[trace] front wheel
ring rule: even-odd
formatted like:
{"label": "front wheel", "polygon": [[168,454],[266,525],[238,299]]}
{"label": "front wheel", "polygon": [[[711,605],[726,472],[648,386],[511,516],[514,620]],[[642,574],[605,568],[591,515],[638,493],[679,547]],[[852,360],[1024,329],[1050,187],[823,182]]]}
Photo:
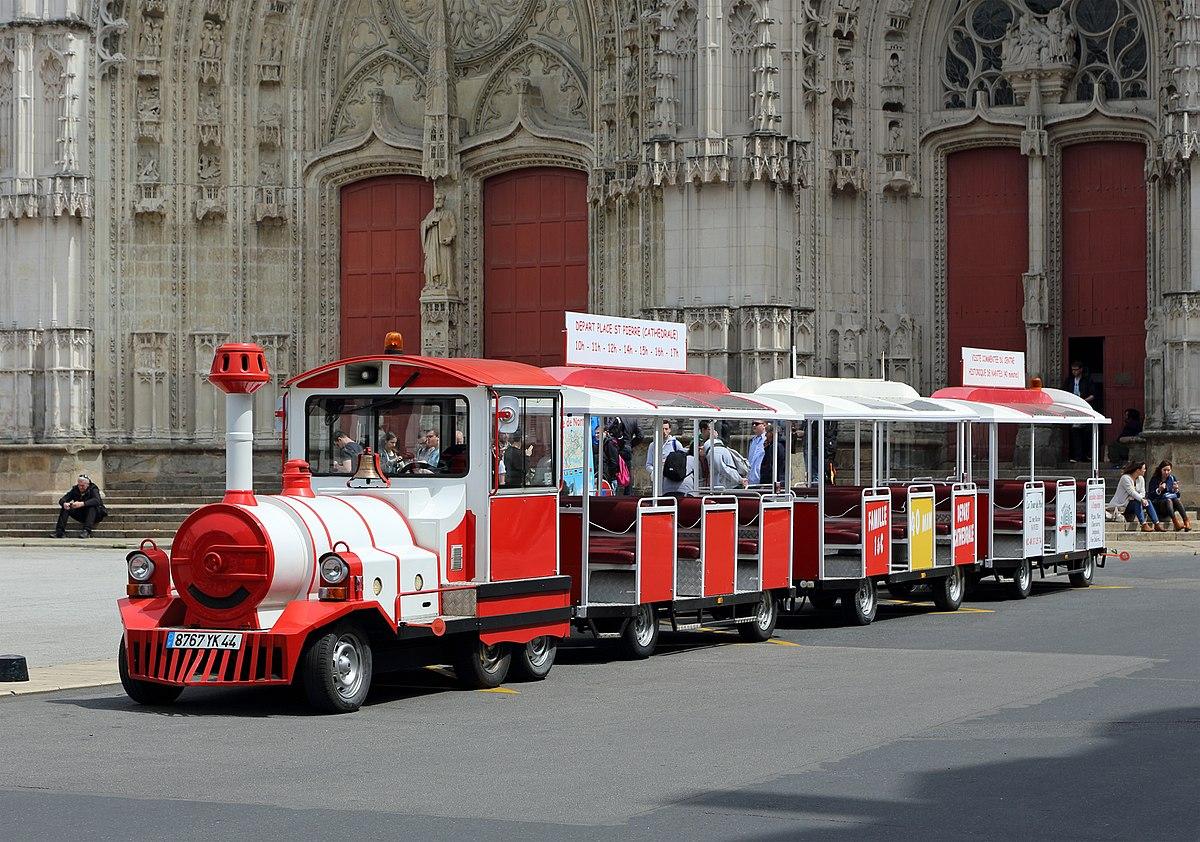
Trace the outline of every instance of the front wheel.
{"label": "front wheel", "polygon": [[620,647],[626,657],[636,660],[648,658],[656,649],[659,633],[659,624],[653,607],[647,603],[638,606],[633,617],[626,622],[621,634]]}
{"label": "front wheel", "polygon": [[1032,567],[1030,559],[1022,559],[1013,574],[1012,581],[1009,587],[1010,596],[1017,599],[1025,599],[1030,595],[1032,588]]}
{"label": "front wheel", "polygon": [[960,568],[954,566],[948,576],[944,577],[938,582],[930,583],[934,602],[938,609],[945,611],[956,611],[961,605],[965,594],[964,577]]}
{"label": "front wheel", "polygon": [[1089,587],[1094,578],[1095,566],[1095,560],[1093,555],[1089,554],[1084,561],[1082,566],[1079,570],[1069,573],[1069,581],[1072,587],[1083,588]]}
{"label": "front wheel", "polygon": [[139,704],[149,706],[161,706],[168,705],[176,701],[184,689],[183,686],[163,684],[133,678],[129,675],[127,654],[125,641],[123,636],[119,646],[118,659],[118,666],[120,681],[129,698]]}
{"label": "front wheel", "polygon": [[842,608],[844,620],[851,625],[867,626],[875,619],[878,604],[876,584],[873,579],[866,578],[861,580],[858,587],[855,591],[845,593],[842,598]]}
{"label": "front wheel", "polygon": [[758,605],[752,622],[738,624],[737,628],[740,636],[748,642],[764,642],[770,639],[774,631],[778,616],[777,603],[770,592],[764,591]]}
{"label": "front wheel", "polygon": [[512,660],[512,648],[505,644],[486,644],[474,637],[458,648],[453,666],[459,682],[468,689],[491,689],[501,686],[507,677]]}
{"label": "front wheel", "polygon": [[340,625],[319,635],[309,643],[301,659],[301,677],[308,703],[317,711],[329,713],[346,713],[358,710],[366,699],[373,676],[373,653],[366,634],[353,625]]}
{"label": "front wheel", "polygon": [[557,648],[557,639],[549,636],[539,636],[523,645],[516,643],[513,647],[512,669],[522,680],[533,681],[544,679],[554,664]]}

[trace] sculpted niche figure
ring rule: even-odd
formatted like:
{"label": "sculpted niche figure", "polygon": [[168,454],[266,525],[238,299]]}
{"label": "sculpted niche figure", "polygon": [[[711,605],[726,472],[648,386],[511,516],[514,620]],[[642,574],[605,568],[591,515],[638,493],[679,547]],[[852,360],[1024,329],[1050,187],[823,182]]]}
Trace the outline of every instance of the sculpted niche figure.
{"label": "sculpted niche figure", "polygon": [[421,223],[421,236],[424,254],[424,271],[427,289],[453,293],[456,289],[454,281],[454,243],[456,236],[456,223],[453,214],[445,208],[445,195],[439,191],[435,195],[433,208]]}

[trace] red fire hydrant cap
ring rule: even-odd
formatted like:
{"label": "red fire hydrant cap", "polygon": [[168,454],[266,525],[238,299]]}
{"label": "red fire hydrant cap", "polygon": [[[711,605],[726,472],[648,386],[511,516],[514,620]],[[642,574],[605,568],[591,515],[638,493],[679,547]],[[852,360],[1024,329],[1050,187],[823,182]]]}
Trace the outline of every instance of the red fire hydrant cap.
{"label": "red fire hydrant cap", "polygon": [[242,393],[249,394],[254,392],[271,378],[263,349],[255,343],[226,343],[217,348],[211,368],[209,378],[212,383],[228,394]]}

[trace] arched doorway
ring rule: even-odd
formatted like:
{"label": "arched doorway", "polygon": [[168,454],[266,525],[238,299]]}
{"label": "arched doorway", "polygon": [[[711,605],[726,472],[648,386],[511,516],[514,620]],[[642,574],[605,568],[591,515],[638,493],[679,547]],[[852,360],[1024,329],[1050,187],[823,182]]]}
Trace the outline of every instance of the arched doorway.
{"label": "arched doorway", "polygon": [[1064,147],[1062,155],[1062,207],[1063,229],[1062,266],[1062,324],[1064,363],[1076,358],[1085,364],[1101,387],[1101,409],[1118,421],[1127,407],[1144,412],[1144,367],[1146,355],[1147,276],[1147,205],[1144,170],[1145,146],[1130,142],[1096,142]]}
{"label": "arched doorway", "polygon": [[1028,171],[1026,158],[1015,147],[990,147],[954,152],[947,161],[947,304],[948,378],[950,385],[961,385],[961,350],[962,346],[1024,351],[1026,342],[1023,314],[1024,296],[1022,278],[1028,267]]}
{"label": "arched doorway", "polygon": [[522,169],[489,178],[484,185],[484,353],[486,357],[510,359],[541,366],[563,363],[565,312],[588,310],[588,216],[585,173],[574,170],[547,167]]}
{"label": "arched doorway", "polygon": [[431,183],[417,176],[384,176],[350,184],[341,189],[341,209],[340,350],[343,357],[379,353],[387,331],[398,330],[404,334],[406,347],[415,353],[421,348],[420,294],[424,281],[420,222],[432,208],[433,190]]}

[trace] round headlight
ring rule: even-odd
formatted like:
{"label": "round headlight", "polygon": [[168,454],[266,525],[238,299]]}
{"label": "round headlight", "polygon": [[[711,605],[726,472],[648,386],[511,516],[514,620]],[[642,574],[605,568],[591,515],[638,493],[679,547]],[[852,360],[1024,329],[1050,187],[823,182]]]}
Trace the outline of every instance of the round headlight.
{"label": "round headlight", "polygon": [[128,575],[136,582],[143,583],[148,581],[153,575],[155,566],[152,560],[142,553],[136,553],[128,560]]}
{"label": "round headlight", "polygon": [[323,560],[321,566],[321,579],[328,584],[336,585],[344,581],[347,577],[349,573],[349,568],[345,561],[338,556],[334,555],[330,555]]}
{"label": "round headlight", "polygon": [[414,590],[419,591],[423,590],[424,581],[422,574],[416,574],[414,581]]}

